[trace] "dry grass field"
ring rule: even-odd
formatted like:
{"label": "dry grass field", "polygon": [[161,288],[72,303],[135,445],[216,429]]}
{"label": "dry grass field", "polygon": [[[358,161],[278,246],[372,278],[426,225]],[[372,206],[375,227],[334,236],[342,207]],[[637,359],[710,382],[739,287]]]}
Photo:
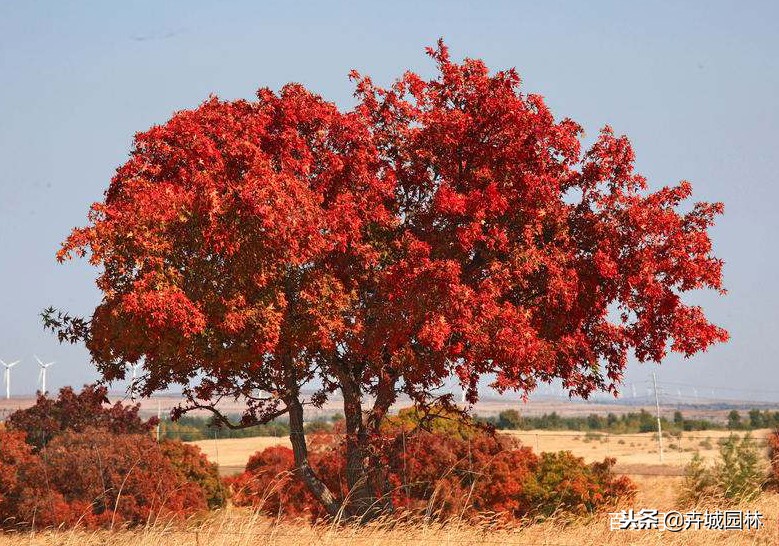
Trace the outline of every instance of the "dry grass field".
{"label": "dry grass field", "polygon": [[[660,462],[657,438],[654,433],[626,434],[587,433],[574,431],[519,431],[502,433],[516,438],[524,445],[531,447],[535,452],[568,450],[590,462],[601,461],[606,457],[615,457],[617,461],[617,471],[629,474],[662,474],[666,475],[681,474],[684,467],[696,452],[706,459],[717,457],[719,447],[718,442],[731,434],[726,431],[704,431],[684,433],[679,437],[664,437],[663,442],[664,450],[663,463]],[[219,464],[225,474],[240,472],[252,454],[272,445],[290,446],[288,438],[256,437],[252,438],[209,440],[195,442],[210,460]],[[756,441],[762,441],[771,430],[764,429],[751,432]]]}
{"label": "dry grass field", "polygon": [[[659,531],[611,531],[608,513],[573,522],[555,520],[504,529],[485,520],[480,526],[452,520],[443,525],[408,522],[391,525],[378,523],[363,527],[351,526],[313,526],[303,522],[282,522],[235,509],[216,514],[204,520],[175,525],[159,523],[140,530],[129,530],[85,532],[76,530],[0,535],[0,546],[206,546],[246,546],[260,544],[264,546],[332,545],[365,546],[475,545],[554,546],[591,546],[665,545],[692,546],[727,545],[779,545],[779,496],[768,494],[757,502],[739,508],[759,509],[765,516],[763,529],[750,531],[725,531],[691,530],[675,533]],[[660,485],[660,492],[653,491],[659,481],[667,481],[675,478],[655,478],[649,482],[640,484],[643,489],[634,506],[652,506],[660,509],[673,507],[658,499],[667,495],[667,484]]]}
{"label": "dry grass field", "polygon": [[248,438],[209,440],[204,440],[190,443],[198,446],[212,462],[216,462],[222,469],[226,469],[228,473],[242,470],[249,458],[255,453],[273,445],[283,445],[291,448],[289,437],[254,437]]}
{"label": "dry grass field", "polygon": [[[313,526],[304,521],[294,522],[277,521],[243,509],[230,508],[207,517],[176,524],[159,522],[142,529],[86,532],[79,530],[64,530],[0,535],[0,546],[77,546],[130,545],[149,546],[254,545],[259,543],[264,546],[318,544],[326,545],[383,546],[442,544],[454,546],[483,544],[490,545],[588,546],[593,545],[673,545],[700,546],[717,544],[752,545],[779,545],[779,495],[767,492],[758,500],[737,508],[760,511],[764,516],[762,529],[747,531],[724,531],[690,530],[674,533],[667,531],[611,531],[609,514],[599,514],[590,518],[571,521],[556,519],[507,528],[485,521],[476,525],[453,520],[444,525],[419,522],[379,523],[363,527],[349,526]],[[612,456],[618,459],[618,470],[631,476],[639,488],[636,500],[621,508],[669,510],[679,509],[676,499],[683,481],[680,476],[683,466],[697,449],[707,458],[717,454],[718,439],[728,436],[726,432],[687,433],[679,439],[667,437],[664,463],[660,465],[655,436],[651,433],[638,435],[596,435],[572,432],[532,431],[514,433],[523,443],[541,451],[570,450],[590,461]],[[289,443],[286,438],[249,438],[196,442],[211,459],[228,469],[240,469],[251,454],[270,445]],[[768,431],[757,431],[752,435],[759,439]]]}
{"label": "dry grass field", "polygon": [[[520,440],[523,444],[531,447],[535,452],[568,450],[590,462],[603,460],[604,457],[616,457],[618,465],[617,469],[629,474],[631,470],[656,471],[662,473],[680,472],[697,451],[705,460],[715,458],[719,452],[718,442],[728,437],[731,433],[727,431],[700,431],[683,433],[678,437],[669,436],[663,438],[663,462],[660,461],[658,441],[656,433],[626,434],[585,433],[572,431],[521,431],[506,433]],[[751,435],[760,445],[771,431],[770,429],[751,431]],[[741,438],[745,432],[736,432]]]}

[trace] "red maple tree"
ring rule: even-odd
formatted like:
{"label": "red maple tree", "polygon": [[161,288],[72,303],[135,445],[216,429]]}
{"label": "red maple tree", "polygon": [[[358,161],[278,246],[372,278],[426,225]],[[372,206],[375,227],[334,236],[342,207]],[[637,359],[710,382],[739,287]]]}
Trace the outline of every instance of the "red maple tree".
{"label": "red maple tree", "polygon": [[[481,60],[453,63],[443,42],[428,52],[438,65],[438,75],[429,81],[409,72],[386,90],[355,73],[357,106],[347,113],[295,83],[277,93],[260,88],[257,101],[210,99],[196,109],[178,112],[167,122],[137,135],[130,159],[116,171],[103,201],[92,206],[87,227],[73,230],[57,257],[88,254],[91,263],[102,268],[97,283],[104,297],[90,318],[76,318],[48,309],[43,320],[66,341],[83,339],[105,380],[123,379],[127,363],[144,362],[137,386],[143,396],[177,383],[183,386],[188,403],[179,410],[208,407],[225,426],[249,426],[288,414],[296,467],[310,490],[332,514],[343,502],[309,467],[303,425],[304,403],[320,405],[337,390],[344,398],[348,484],[352,490],[345,513],[363,513],[383,493],[369,446],[390,406],[402,392],[422,409],[434,402],[457,409],[440,388],[454,374],[466,389],[468,403],[476,403],[479,378],[490,376],[497,391],[531,392],[539,382],[559,378],[573,396],[618,389],[630,351],[641,361],[661,361],[669,349],[689,356],[729,337],[706,319],[701,308],[684,304],[680,294],[700,287],[721,291],[722,261],[713,256],[708,229],[723,205],[699,202],[683,213],[679,204],[692,194],[689,182],[651,192],[633,168],[634,155],[628,140],[605,128],[589,151],[580,149],[581,127],[569,119],[556,121],[540,96],[522,93],[514,69],[491,74]],[[226,396],[247,401],[240,423],[230,423],[215,404]],[[317,389],[312,397],[301,396],[303,386]]]}

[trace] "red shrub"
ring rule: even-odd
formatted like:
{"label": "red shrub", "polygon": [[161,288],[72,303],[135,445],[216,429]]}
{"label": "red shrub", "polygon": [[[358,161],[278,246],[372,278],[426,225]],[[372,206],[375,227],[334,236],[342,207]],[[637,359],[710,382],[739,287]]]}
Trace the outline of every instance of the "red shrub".
{"label": "red shrub", "polygon": [[23,432],[0,431],[0,527],[12,522],[25,489],[30,482],[28,474],[35,471],[34,466],[38,462],[29,445],[25,443]]}
{"label": "red shrub", "polygon": [[[490,512],[502,514],[505,518],[520,518],[530,515],[547,515],[557,511],[579,514],[590,513],[634,494],[633,484],[627,478],[615,476],[610,472],[615,460],[609,458],[602,463],[588,464],[568,452],[535,454],[527,447],[518,447],[505,438],[479,434],[468,439],[421,431],[412,437],[399,436],[380,439],[381,448],[377,449],[386,471],[385,478],[394,507],[441,518]],[[319,506],[293,474],[294,462],[291,449],[276,447],[267,449],[252,457],[245,473],[233,480],[234,504],[260,506],[268,513],[295,516],[308,512],[315,518],[321,515]],[[344,496],[348,493],[343,479],[344,461],[342,445],[319,441],[311,456],[312,464],[331,489]]]}
{"label": "red shrub", "polygon": [[481,468],[481,476],[476,479],[473,492],[470,500],[475,511],[485,511],[501,513],[514,517],[521,517],[527,513],[527,508],[524,496],[525,484],[531,477],[538,463],[538,457],[527,447],[505,450],[495,454],[487,464]]}
{"label": "red shrub", "polygon": [[24,441],[24,434],[20,432],[0,432],[0,528],[26,527],[34,523],[39,526],[51,524],[50,520],[45,514],[39,513],[39,506],[47,506],[50,511],[62,515],[62,521],[72,521],[72,514],[79,509],[66,502],[62,495],[47,483],[46,469],[42,461],[33,451],[32,447]]}
{"label": "red shrub", "polygon": [[8,417],[6,424],[9,429],[24,431],[27,443],[39,449],[57,435],[65,431],[81,432],[88,428],[104,429],[116,434],[137,434],[148,432],[157,422],[156,417],[144,422],[138,415],[140,405],[127,406],[120,402],[110,405],[107,396],[107,388],[94,385],[85,385],[80,393],[76,393],[70,386],[61,389],[56,400],[39,393],[36,403],[33,407],[15,411]]}
{"label": "red shrub", "polygon": [[304,514],[317,503],[307,491],[304,484],[294,476],[294,457],[291,449],[283,446],[273,446],[255,454],[249,459],[244,473],[229,480],[232,491],[232,502],[237,506],[251,506],[262,509],[265,513],[276,515],[282,512],[287,516],[294,517]]}
{"label": "red shrub", "polygon": [[523,482],[538,458],[527,448],[519,448],[503,437],[480,434],[464,439],[435,433],[421,432],[411,438],[401,439],[400,445],[396,442],[396,450],[388,456],[393,485],[401,485],[394,491],[393,500],[395,505],[437,514],[440,518],[474,512],[508,512],[520,515],[518,494],[522,489]]}
{"label": "red shrub", "polygon": [[91,527],[127,524],[144,524],[158,517],[183,517],[207,508],[206,495],[197,483],[189,482],[166,456],[158,444],[147,435],[115,435],[104,431],[89,429],[82,433],[66,432],[55,437],[36,456],[29,446],[21,442],[21,435],[5,433],[0,446],[0,489],[4,494],[0,509],[5,527],[16,525],[41,527],[78,524]]}
{"label": "red shrub", "polygon": [[115,521],[142,524],[159,515],[185,516],[207,508],[205,494],[197,484],[188,482],[165,456],[157,443],[148,435],[117,435],[95,430],[84,434],[66,433],[55,438],[41,455],[49,474],[49,480],[69,500],[82,500],[92,503],[92,513],[96,516],[115,511]]}

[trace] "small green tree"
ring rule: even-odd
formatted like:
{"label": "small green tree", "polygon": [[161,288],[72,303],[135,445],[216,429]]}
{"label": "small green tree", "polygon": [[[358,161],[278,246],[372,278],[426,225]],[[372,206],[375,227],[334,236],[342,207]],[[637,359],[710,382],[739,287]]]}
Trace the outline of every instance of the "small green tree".
{"label": "small green tree", "polygon": [[765,427],[765,420],[762,412],[758,409],[753,409],[749,411],[749,425],[751,429],[757,429]]}
{"label": "small green tree", "polygon": [[758,497],[766,480],[766,473],[760,460],[757,445],[748,432],[741,441],[735,436],[731,435],[725,443],[720,447],[720,455],[721,461],[715,468],[717,482],[725,497],[729,499],[749,501]]}
{"label": "small green tree", "polygon": [[685,468],[685,477],[679,501],[682,505],[689,506],[700,505],[704,499],[710,499],[718,495],[718,492],[712,470],[707,467],[704,459],[699,453],[695,453],[690,461]]}
{"label": "small green tree", "polygon": [[503,430],[519,430],[522,426],[522,418],[519,412],[514,409],[510,409],[500,412],[498,417],[497,428]]}
{"label": "small green tree", "polygon": [[741,419],[740,413],[736,410],[731,410],[728,415],[727,426],[729,430],[740,430],[743,426]]}
{"label": "small green tree", "polygon": [[677,410],[674,413],[673,419],[674,425],[680,428],[683,427],[684,422],[684,418],[682,412]]}
{"label": "small green tree", "polygon": [[702,457],[696,453],[685,469],[685,480],[679,500],[683,505],[697,505],[708,502],[735,503],[754,500],[759,496],[767,479],[766,469],[760,458],[757,445],[748,432],[741,440],[733,434],[720,445],[719,459],[712,467],[708,467]]}

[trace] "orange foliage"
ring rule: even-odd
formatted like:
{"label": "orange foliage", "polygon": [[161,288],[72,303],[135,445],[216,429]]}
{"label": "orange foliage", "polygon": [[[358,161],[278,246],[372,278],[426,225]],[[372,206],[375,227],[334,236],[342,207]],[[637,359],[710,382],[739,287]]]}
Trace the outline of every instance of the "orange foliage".
{"label": "orange foliage", "polygon": [[779,486],[779,429],[776,429],[766,437],[769,453],[769,458],[771,466],[771,478],[774,486]]}

